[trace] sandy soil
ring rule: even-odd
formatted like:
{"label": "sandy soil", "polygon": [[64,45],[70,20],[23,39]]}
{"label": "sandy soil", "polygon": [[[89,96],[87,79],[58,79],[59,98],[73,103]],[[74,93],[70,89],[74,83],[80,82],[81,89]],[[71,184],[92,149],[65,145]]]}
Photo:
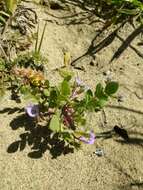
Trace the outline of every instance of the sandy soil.
{"label": "sandy soil", "polygon": [[[87,190],[139,190],[143,189],[143,95],[143,52],[142,47],[137,44],[142,40],[139,26],[134,27],[129,24],[124,25],[117,33],[110,34],[116,29],[112,26],[96,38],[96,36],[102,27],[102,22],[96,22],[97,18],[92,15],[89,20],[90,13],[85,13],[82,9],[75,5],[70,5],[63,10],[53,10],[41,8],[36,5],[30,4],[37,12],[39,19],[41,32],[43,27],[44,19],[48,20],[48,23],[42,47],[42,53],[48,58],[47,71],[47,78],[56,83],[59,79],[59,75],[51,70],[63,66],[63,54],[65,50],[70,52],[74,63],[78,67],[84,67],[84,71],[73,68],[74,72],[80,76],[82,80],[92,88],[99,82],[104,82],[106,77],[105,74],[110,71],[113,80],[119,81],[120,87],[118,94],[124,97],[122,102],[113,101],[104,109],[105,115],[101,112],[91,115],[89,125],[94,128],[95,133],[110,131],[116,125],[121,126],[129,131],[130,143],[125,142],[122,138],[116,136],[109,138],[97,138],[94,145],[83,145],[82,149],[65,155],[60,155],[54,160],[50,151],[48,150],[39,157],[34,148],[27,143],[18,148],[22,138],[22,134],[29,133],[30,124],[25,121],[25,116],[23,110],[23,104],[17,104],[7,96],[2,100],[0,110],[0,181],[0,190]],[[97,148],[101,148],[104,152],[103,156],[99,157],[94,153]]]}

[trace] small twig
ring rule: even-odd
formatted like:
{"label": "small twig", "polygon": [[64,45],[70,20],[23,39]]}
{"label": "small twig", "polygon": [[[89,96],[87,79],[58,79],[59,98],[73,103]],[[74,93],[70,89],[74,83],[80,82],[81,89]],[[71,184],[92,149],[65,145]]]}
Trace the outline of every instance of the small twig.
{"label": "small twig", "polygon": [[107,119],[106,114],[104,109],[102,110],[102,114],[103,124],[102,122],[103,126],[106,126],[107,122]]}

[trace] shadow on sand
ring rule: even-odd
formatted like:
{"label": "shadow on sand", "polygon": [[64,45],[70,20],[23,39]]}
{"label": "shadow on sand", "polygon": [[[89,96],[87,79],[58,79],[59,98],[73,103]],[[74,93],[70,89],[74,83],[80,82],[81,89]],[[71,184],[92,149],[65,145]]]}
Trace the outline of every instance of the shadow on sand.
{"label": "shadow on sand", "polygon": [[[24,113],[22,113],[11,121],[10,124],[10,128],[11,126],[12,130],[16,130],[20,128],[24,128],[25,132],[19,135],[19,140],[16,141],[12,143],[8,146],[7,152],[10,153],[14,153],[18,151],[23,151],[26,147],[27,145],[30,146],[32,151],[28,153],[28,156],[36,159],[41,158],[46,151],[49,150],[52,156],[52,158],[55,158],[63,154],[72,153],[73,153],[73,148],[65,145],[64,141],[57,140],[57,136],[55,134],[52,138],[51,135],[51,131],[46,127],[48,126],[41,126],[36,124],[35,120],[30,118]],[[15,112],[16,111],[21,112],[21,109],[18,110],[18,108],[5,108],[5,109],[0,112],[3,113],[4,113],[8,112],[8,114],[11,114]]]}
{"label": "shadow on sand", "polygon": [[[132,49],[139,57],[143,58],[143,53],[142,53],[135,47],[130,43],[138,36],[138,35],[143,33],[143,26],[142,24],[136,27],[134,26],[133,19],[133,15],[118,14],[117,9],[114,8],[114,6],[109,4],[105,1],[95,0],[91,1],[87,0],[59,0],[60,4],[63,5],[67,5],[76,8],[77,6],[81,10],[77,13],[72,14],[72,13],[65,16],[57,16],[51,13],[46,13],[48,14],[52,17],[51,20],[46,20],[49,22],[54,22],[58,25],[79,25],[84,24],[91,25],[95,23],[99,22],[99,27],[95,35],[85,53],[72,60],[71,65],[75,67],[76,69],[76,64],[82,59],[87,56],[95,57],[96,53],[100,52],[102,49],[106,48],[116,39],[120,40],[121,42],[122,43],[114,53],[109,63],[119,58],[122,54],[128,47]],[[133,25],[134,30],[124,39],[118,34],[118,31],[121,30],[126,23],[130,23],[132,27]],[[99,42],[98,37],[102,37],[101,36],[113,23],[117,24],[115,30],[111,32]]]}
{"label": "shadow on sand", "polygon": [[[12,143],[8,146],[7,152],[10,153],[14,153],[17,151],[23,151],[26,147],[27,145],[30,146],[32,151],[28,154],[29,157],[34,158],[41,158],[43,155],[47,150],[51,153],[53,159],[63,154],[72,153],[73,153],[74,149],[72,146],[66,145],[65,145],[64,141],[62,141],[57,138],[57,133],[53,136],[51,136],[51,132],[48,128],[47,126],[40,125],[36,123],[35,119],[31,118],[24,113],[23,114],[24,109],[21,109],[17,107],[13,108],[6,108],[0,111],[1,114],[4,113],[12,114],[17,112],[21,114],[16,117],[10,122],[10,126],[12,130],[16,130],[20,128],[24,128],[24,133],[20,134],[19,136],[19,140],[16,141]],[[134,138],[130,137],[128,141],[117,139],[116,141],[123,144],[139,145],[142,146],[143,144],[143,138]],[[105,139],[112,138],[115,134],[113,130],[109,130],[111,131],[102,132],[98,134],[96,134],[96,139],[101,138]],[[143,114],[143,113],[138,111],[134,110],[134,112],[139,114]],[[127,110],[125,111],[132,111],[131,109],[127,108],[122,108]],[[120,107],[117,108],[120,109]]]}
{"label": "shadow on sand", "polygon": [[97,53],[103,49],[108,47],[116,38],[120,40],[122,43],[117,50],[116,50],[111,59],[109,62],[109,64],[120,57],[125,50],[129,47],[140,57],[143,58],[143,53],[142,53],[132,45],[131,46],[131,42],[140,34],[143,33],[143,25],[138,26],[140,27],[135,28],[133,32],[125,39],[119,36],[118,31],[125,25],[126,21],[122,23],[117,27],[117,28],[106,37],[98,43],[96,43],[96,39],[102,34],[105,29],[103,26],[103,28],[100,32],[100,34],[96,34],[92,41],[91,42],[90,46],[89,46],[87,51],[82,55],[72,61],[71,65],[74,66],[76,65],[77,61],[78,61],[86,56],[88,56],[95,57],[96,53]]}

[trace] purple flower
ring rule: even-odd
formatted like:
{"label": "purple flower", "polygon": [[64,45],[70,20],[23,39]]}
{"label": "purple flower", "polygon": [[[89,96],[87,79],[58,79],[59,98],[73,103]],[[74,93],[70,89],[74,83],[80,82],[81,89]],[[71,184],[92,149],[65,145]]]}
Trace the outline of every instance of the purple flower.
{"label": "purple flower", "polygon": [[39,106],[38,105],[30,104],[25,108],[27,114],[31,117],[37,117],[39,114]]}
{"label": "purple flower", "polygon": [[83,85],[83,81],[78,77],[77,76],[75,80],[78,86]]}
{"label": "purple flower", "polygon": [[79,140],[87,144],[94,144],[95,139],[95,135],[93,131],[90,131],[89,135],[89,139],[88,139],[83,136],[80,137]]}
{"label": "purple flower", "polygon": [[75,82],[76,82],[78,86],[80,86],[84,87],[85,92],[86,91],[90,89],[90,87],[83,82],[79,77],[77,77],[75,78]]}

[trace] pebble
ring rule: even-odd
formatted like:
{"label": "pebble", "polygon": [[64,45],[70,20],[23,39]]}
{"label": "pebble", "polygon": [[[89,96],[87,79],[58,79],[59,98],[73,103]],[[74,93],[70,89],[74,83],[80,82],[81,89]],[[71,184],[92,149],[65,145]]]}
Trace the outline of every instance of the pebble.
{"label": "pebble", "polygon": [[103,149],[99,148],[97,148],[94,153],[95,154],[100,157],[103,156],[104,156],[104,152]]}

